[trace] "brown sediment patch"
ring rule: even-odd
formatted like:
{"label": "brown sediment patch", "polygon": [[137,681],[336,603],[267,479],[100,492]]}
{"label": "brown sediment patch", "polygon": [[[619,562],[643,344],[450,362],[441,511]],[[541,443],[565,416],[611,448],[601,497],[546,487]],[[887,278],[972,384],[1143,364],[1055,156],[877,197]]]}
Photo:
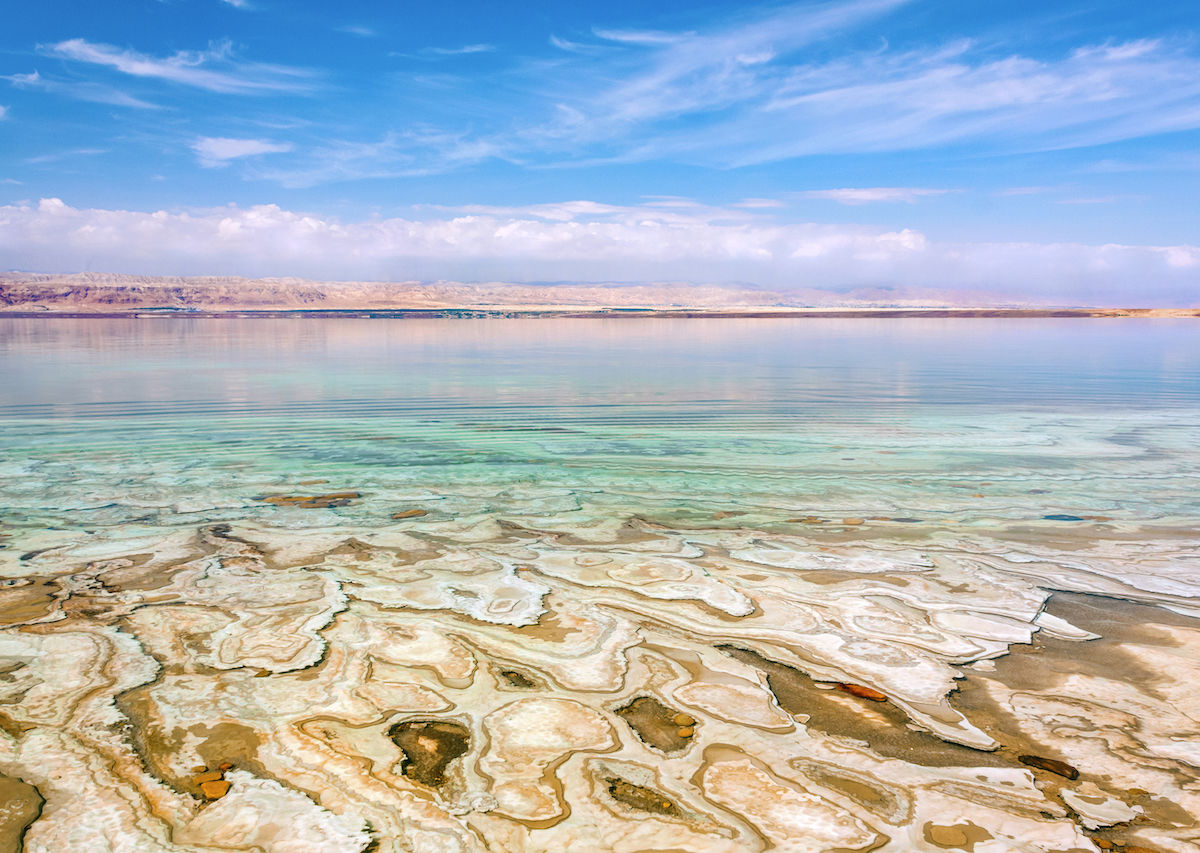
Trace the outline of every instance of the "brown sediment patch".
{"label": "brown sediment patch", "polygon": [[[4,712],[0,712],[0,731],[17,740],[25,732],[37,728],[34,724],[18,722]],[[14,666],[0,670],[0,675],[4,675],[22,667],[21,663]]]}
{"label": "brown sediment patch", "polygon": [[17,778],[0,773],[0,853],[19,853],[24,849],[23,840],[28,827],[40,816],[45,801],[36,787]]}
{"label": "brown sediment patch", "polygon": [[534,624],[519,626],[511,629],[515,632],[553,643],[563,643],[570,634],[578,633],[580,629],[575,627],[564,625],[557,614],[551,609],[547,609]]}
{"label": "brown sediment patch", "polygon": [[640,786],[618,777],[609,777],[604,780],[609,794],[613,799],[636,810],[677,818],[682,818],[682,813],[678,806],[658,791],[647,787]]}
{"label": "brown sediment patch", "polygon": [[[186,729],[176,728],[168,732],[155,722],[154,708],[149,692],[155,686],[151,683],[116,697],[116,705],[129,722],[126,734],[134,752],[151,775],[178,791],[214,799],[202,787],[205,782],[222,780],[224,771],[235,766],[250,771],[261,778],[275,778],[257,758],[262,739],[253,728],[233,722],[223,721],[210,725],[196,724]],[[181,763],[174,759],[190,745],[206,768],[219,768],[200,773],[180,774],[172,769]]]}
{"label": "brown sediment patch", "polygon": [[806,726],[828,734],[847,737],[867,743],[875,752],[885,757],[902,759],[918,765],[1012,767],[1014,759],[942,740],[931,733],[910,729],[908,716],[894,704],[885,702],[859,703],[839,698],[840,694],[816,686],[816,682],[798,669],[770,660],[754,651],[730,645],[718,645],[718,649],[764,673],[780,707],[790,714],[808,716]]}
{"label": "brown sediment patch", "polygon": [[276,494],[256,496],[254,500],[282,507],[319,508],[340,507],[349,505],[352,500],[360,498],[361,494],[356,491],[346,491],[315,495],[286,495]]}
{"label": "brown sediment patch", "polygon": [[232,722],[221,722],[210,726],[196,725],[189,728],[189,734],[202,739],[196,746],[196,750],[207,767],[217,767],[222,773],[234,766],[251,769],[258,775],[266,775],[258,758],[258,749],[262,743],[260,736],[253,728]]}
{"label": "brown sediment patch", "polygon": [[391,517],[396,520],[400,520],[423,517],[428,514],[427,510],[416,508],[414,508],[393,513]]}
{"label": "brown sediment patch", "polygon": [[[1039,786],[1049,793],[1069,783],[1071,766],[1056,751],[1030,744],[1018,718],[993,700],[985,685],[997,681],[1011,691],[1051,696],[1070,676],[1083,675],[1127,683],[1165,702],[1170,700],[1156,688],[1171,681],[1171,673],[1150,670],[1128,647],[1134,645],[1177,648],[1178,642],[1161,627],[1198,628],[1198,620],[1150,605],[1090,594],[1054,592],[1047,603],[1046,611],[1101,637],[1084,642],[1059,639],[1042,633],[1035,634],[1031,645],[1012,645],[1007,655],[994,660],[994,670],[988,672],[966,671],[967,677],[950,701],[975,724],[1003,743],[999,754],[1036,759],[1035,767],[1050,772],[1038,773]],[[1195,822],[1177,804],[1132,788],[1124,792],[1111,790],[1125,801],[1140,805],[1146,811],[1137,823],[1166,829]],[[1087,833],[1095,839],[1118,841],[1120,829],[1104,829]],[[1077,773],[1087,778],[1090,768],[1080,765]],[[1065,772],[1049,769],[1060,764]]]}
{"label": "brown sediment patch", "polygon": [[54,611],[60,586],[56,581],[50,578],[29,577],[0,582],[0,628],[44,618]]}
{"label": "brown sediment patch", "polygon": [[152,561],[155,555],[150,553],[139,553],[105,561],[107,565],[98,572],[97,578],[108,591],[119,592],[133,591],[140,592],[150,592],[168,586],[173,580],[176,574],[185,569],[190,561],[182,558],[170,566],[153,565]]}
{"label": "brown sediment patch", "polygon": [[935,824],[931,822],[924,823],[923,832],[926,841],[942,849],[973,851],[976,844],[993,839],[993,835],[985,829],[968,821],[960,824],[946,825]]}
{"label": "brown sediment patch", "polygon": [[617,709],[615,713],[626,721],[643,742],[666,753],[676,752],[685,748],[689,743],[694,734],[694,726],[681,726],[675,719],[687,716],[668,708],[654,697],[642,696]]}
{"label": "brown sediment patch", "polygon": [[908,822],[912,816],[912,803],[908,794],[900,789],[892,789],[869,775],[858,773],[848,768],[809,759],[792,759],[788,764],[816,784],[840,793],[872,813],[882,818],[889,823],[897,825]]}
{"label": "brown sediment patch", "polygon": [[413,720],[393,725],[388,732],[388,736],[403,752],[406,758],[401,772],[406,776],[428,787],[440,787],[446,782],[445,773],[451,763],[469,750],[470,734],[467,728],[455,722],[438,720]]}

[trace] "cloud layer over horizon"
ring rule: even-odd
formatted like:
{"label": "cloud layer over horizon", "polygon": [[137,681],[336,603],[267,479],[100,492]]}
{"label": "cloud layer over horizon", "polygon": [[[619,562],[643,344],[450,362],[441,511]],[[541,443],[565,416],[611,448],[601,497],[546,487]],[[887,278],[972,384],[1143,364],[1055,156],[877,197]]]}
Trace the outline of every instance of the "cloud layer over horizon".
{"label": "cloud layer over horizon", "polygon": [[[1057,304],[1200,305],[1195,285],[1200,275],[1200,247],[1062,243],[956,243],[932,241],[919,231],[848,225],[780,224],[746,210],[705,207],[679,198],[626,207],[583,201],[505,209],[470,208],[423,219],[392,218],[349,222],[286,210],[274,205],[149,212],[73,208],[53,197],[36,205],[0,206],[0,252],[20,270],[45,272],[96,271],[154,275],[201,274],[315,277],[335,280],[590,281],[686,281],[696,283],[750,283],[772,288],[846,290],[862,287],[963,289]],[[1135,292],[1127,287],[1130,279],[1141,283]]]}

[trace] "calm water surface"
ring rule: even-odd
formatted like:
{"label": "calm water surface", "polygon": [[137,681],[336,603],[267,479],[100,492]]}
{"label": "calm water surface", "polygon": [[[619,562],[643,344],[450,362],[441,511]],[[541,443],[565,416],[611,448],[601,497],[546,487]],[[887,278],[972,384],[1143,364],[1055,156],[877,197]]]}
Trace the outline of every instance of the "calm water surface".
{"label": "calm water surface", "polygon": [[255,320],[166,318],[143,320],[0,320],[0,431],[10,522],[41,524],[118,523],[145,516],[144,500],[128,506],[127,495],[148,488],[181,500],[215,489],[243,497],[309,477],[341,487],[430,488],[496,487],[511,483],[593,491],[643,511],[675,511],[689,500],[803,511],[963,516],[963,520],[1079,512],[1126,513],[1132,520],[1197,514],[1200,432],[1200,335],[1194,321],[1078,320]]}

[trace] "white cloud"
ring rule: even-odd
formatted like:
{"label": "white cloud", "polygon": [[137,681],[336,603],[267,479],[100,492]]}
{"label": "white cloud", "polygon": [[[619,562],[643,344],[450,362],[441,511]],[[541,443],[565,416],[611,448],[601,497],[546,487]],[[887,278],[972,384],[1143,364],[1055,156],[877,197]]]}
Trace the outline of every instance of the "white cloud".
{"label": "white cloud", "polygon": [[0,120],[6,119],[8,112],[8,107],[0,104]]}
{"label": "white cloud", "polygon": [[913,203],[923,197],[942,195],[952,191],[943,189],[894,187],[877,187],[873,188],[845,188],[807,191],[799,193],[800,197],[830,200],[846,205],[857,205],[880,202],[894,202]]}
{"label": "white cloud", "polygon": [[228,5],[239,9],[246,10],[250,9],[251,7],[248,0],[221,0]]}
{"label": "white cloud", "polygon": [[236,58],[229,42],[214,44],[204,51],[181,51],[164,58],[152,57],[138,52],[76,38],[42,48],[50,55],[78,62],[112,68],[129,76],[155,79],[227,94],[261,94],[275,92],[308,92],[314,89],[313,73],[308,70],[275,64],[247,62]]}
{"label": "white cloud", "polygon": [[349,24],[338,27],[337,30],[344,33],[366,38],[374,37],[378,34],[371,28],[366,26]]}
{"label": "white cloud", "polygon": [[263,139],[254,139],[215,137],[202,137],[192,144],[193,150],[197,153],[199,161],[204,167],[215,167],[224,166],[235,159],[270,153],[281,153],[291,151],[293,147],[290,143],[278,143]]}
{"label": "white cloud", "polygon": [[1200,300],[1200,247],[1018,243],[944,243],[913,230],[805,223],[779,224],[750,214],[703,207],[696,213],[640,206],[621,207],[581,201],[533,208],[484,209],[426,219],[398,218],[346,222],[269,205],[166,212],[74,209],[58,199],[45,199],[38,205],[0,206],[0,251],[10,267],[69,271],[83,268],[136,273],[282,275],[334,278],[500,280],[635,280],[749,281],[773,287],[842,289],[863,286],[981,289],[1077,302],[1194,303]]}

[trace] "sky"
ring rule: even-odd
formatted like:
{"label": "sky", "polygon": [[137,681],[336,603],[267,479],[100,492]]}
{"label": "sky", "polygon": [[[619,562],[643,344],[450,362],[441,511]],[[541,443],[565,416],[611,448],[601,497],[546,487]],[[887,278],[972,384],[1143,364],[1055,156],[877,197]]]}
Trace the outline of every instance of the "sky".
{"label": "sky", "polygon": [[1195,1],[843,0],[754,4],[693,0],[419,4],[380,0],[336,4],[320,0],[41,0],[8,6],[0,32],[0,268],[50,272],[99,271],[165,275],[217,274],[375,280],[736,282],[772,288],[947,287],[1087,303],[1200,304],[1200,7]]}

